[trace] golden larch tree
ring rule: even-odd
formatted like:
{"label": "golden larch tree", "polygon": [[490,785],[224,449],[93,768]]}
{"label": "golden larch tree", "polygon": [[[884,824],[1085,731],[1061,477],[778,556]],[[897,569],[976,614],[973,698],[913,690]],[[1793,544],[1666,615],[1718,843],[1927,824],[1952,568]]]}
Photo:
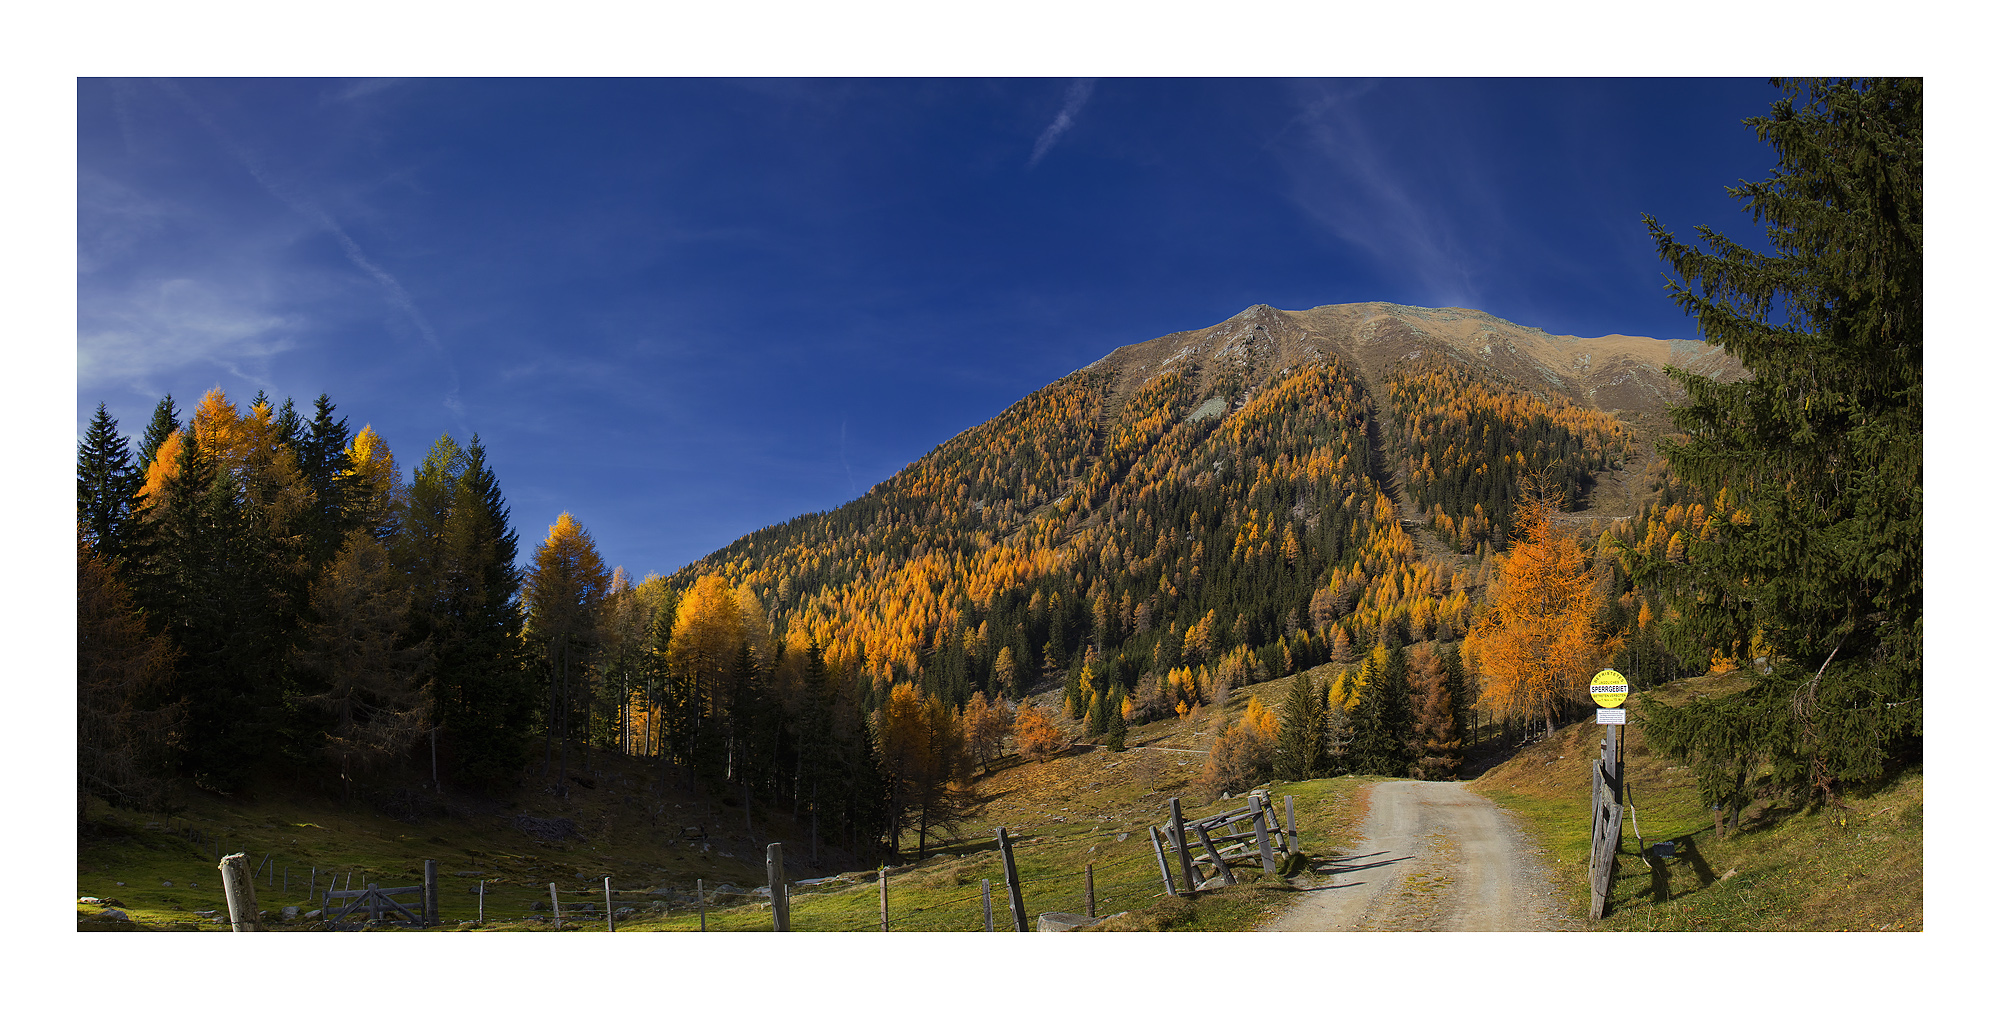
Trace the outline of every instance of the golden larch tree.
{"label": "golden larch tree", "polygon": [[1464,645],[1479,667],[1487,703],[1500,715],[1542,720],[1551,734],[1563,702],[1586,700],[1589,677],[1599,668],[1608,644],[1591,624],[1598,605],[1596,585],[1577,542],[1554,531],[1555,497],[1536,489],[1525,496],[1516,525],[1520,538],[1499,563],[1498,580],[1486,609]]}
{"label": "golden larch tree", "polygon": [[550,687],[544,773],[549,769],[549,740],[559,735],[562,742],[557,786],[566,794],[568,748],[574,680],[588,675],[590,658],[597,644],[597,611],[608,592],[611,580],[593,539],[569,512],[562,513],[533,557],[533,563],[523,579],[522,598],[527,613],[526,632],[529,640],[539,645],[548,667]]}

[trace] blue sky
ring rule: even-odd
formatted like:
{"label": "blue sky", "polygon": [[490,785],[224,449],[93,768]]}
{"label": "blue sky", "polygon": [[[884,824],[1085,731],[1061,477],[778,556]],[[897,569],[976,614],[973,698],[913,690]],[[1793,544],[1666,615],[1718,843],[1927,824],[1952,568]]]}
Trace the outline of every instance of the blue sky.
{"label": "blue sky", "polygon": [[1367,300],[1471,307],[1556,333],[1691,338],[1692,324],[1668,301],[1642,212],[1684,235],[1703,222],[1750,240],[1758,233],[1723,187],[1765,174],[1773,160],[1739,120],[1763,112],[1777,92],[1763,80],[839,80],[829,81],[83,80],[77,83],[77,432],[101,399],[134,436],[165,392],[185,406],[218,384],[234,399],[331,396],[356,429],[372,423],[408,468],[441,432],[485,441],[527,550],[563,510],[576,514],[612,564],[664,574],[756,528],[845,502],[951,436],[1118,346],[1215,323],[1256,302],[1288,309]]}

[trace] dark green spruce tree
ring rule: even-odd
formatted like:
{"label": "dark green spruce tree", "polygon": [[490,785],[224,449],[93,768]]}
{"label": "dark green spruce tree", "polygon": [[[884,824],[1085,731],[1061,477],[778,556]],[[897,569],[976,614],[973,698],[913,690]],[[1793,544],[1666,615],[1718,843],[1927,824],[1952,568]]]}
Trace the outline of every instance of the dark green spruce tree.
{"label": "dark green spruce tree", "polygon": [[301,427],[292,442],[301,476],[314,495],[312,505],[301,523],[307,539],[307,552],[314,572],[318,572],[337,552],[347,532],[354,524],[349,515],[351,504],[350,484],[345,474],[349,467],[347,451],[353,437],[345,418],[336,419],[334,403],[323,393],[315,401],[314,418]]}
{"label": "dark green spruce tree", "polygon": [[1283,703],[1280,718],[1281,727],[1274,764],[1274,772],[1280,779],[1296,781],[1319,777],[1324,773],[1329,731],[1326,690],[1309,672],[1296,675]]}
{"label": "dark green spruce tree", "polygon": [[1411,746],[1412,715],[1407,678],[1407,660],[1401,646],[1391,648],[1385,666],[1377,672],[1371,657],[1354,716],[1354,733],[1350,746],[1350,762],[1357,773],[1399,777],[1408,776],[1414,757]]}
{"label": "dark green spruce tree", "polygon": [[134,465],[129,447],[104,404],[100,404],[78,448],[77,493],[77,518],[84,538],[105,559],[125,557],[131,519],[132,496],[142,484],[142,473]]}
{"label": "dark green spruce tree", "polygon": [[1785,81],[1769,115],[1745,121],[1778,156],[1769,178],[1728,190],[1764,228],[1773,254],[1757,253],[1705,227],[1697,229],[1704,250],[1680,242],[1647,217],[1661,255],[1679,277],[1668,288],[1708,342],[1729,350],[1754,377],[1727,383],[1674,371],[1688,395],[1673,417],[1686,438],[1662,446],[1676,476],[1723,505],[1681,564],[1654,563],[1639,574],[1679,602],[1683,651],[1715,649],[1746,660],[1754,636],[1775,652],[1769,672],[1746,691],[1680,706],[1642,705],[1647,738],[1695,767],[1711,800],[1741,803],[1744,774],[1767,763],[1776,782],[1830,798],[1841,785],[1876,779],[1920,757],[1922,716],[1922,83],[1918,79]]}
{"label": "dark green spruce tree", "polygon": [[429,642],[436,660],[434,682],[440,758],[456,781],[474,784],[504,783],[518,776],[524,765],[535,700],[522,646],[516,535],[510,527],[510,512],[476,435],[464,449],[448,436],[441,436],[416,471],[392,554],[415,590],[408,639]]}
{"label": "dark green spruce tree", "polygon": [[147,427],[141,436],[135,465],[142,481],[151,464],[156,458],[159,450],[166,441],[180,426],[176,404],[169,393],[157,404]]}
{"label": "dark green spruce tree", "polygon": [[237,482],[191,439],[183,446],[176,474],[164,484],[161,497],[141,512],[139,563],[134,591],[157,630],[164,631],[179,652],[174,679],[187,706],[181,765],[201,786],[229,792],[259,771],[281,735],[287,603],[272,567],[268,531],[243,498]]}

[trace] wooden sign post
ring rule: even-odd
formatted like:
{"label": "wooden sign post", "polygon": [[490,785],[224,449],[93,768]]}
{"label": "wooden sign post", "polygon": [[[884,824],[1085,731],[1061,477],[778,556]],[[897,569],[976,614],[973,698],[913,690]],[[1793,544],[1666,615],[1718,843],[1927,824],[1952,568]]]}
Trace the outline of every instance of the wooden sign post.
{"label": "wooden sign post", "polygon": [[1599,706],[1598,723],[1606,725],[1606,734],[1601,746],[1599,759],[1593,761],[1592,786],[1592,838],[1590,852],[1590,917],[1594,920],[1602,919],[1608,909],[1615,878],[1616,858],[1621,838],[1624,787],[1621,731],[1626,719],[1622,706],[1630,692],[1626,679],[1614,670],[1606,669],[1593,676],[1589,692]]}

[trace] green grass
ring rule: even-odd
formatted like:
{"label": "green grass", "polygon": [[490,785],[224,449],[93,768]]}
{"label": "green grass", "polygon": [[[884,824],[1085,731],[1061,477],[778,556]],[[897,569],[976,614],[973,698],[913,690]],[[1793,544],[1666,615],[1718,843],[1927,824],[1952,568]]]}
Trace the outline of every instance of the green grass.
{"label": "green grass", "polygon": [[[1713,815],[1701,801],[1690,771],[1651,751],[1637,726],[1626,727],[1627,780],[1645,843],[1675,840],[1676,855],[1653,866],[1639,854],[1628,805],[1607,915],[1592,928],[1610,931],[1920,930],[1922,926],[1922,775],[1919,767],[1876,789],[1844,795],[1845,808],[1803,809],[1783,804],[1782,797],[1761,799],[1745,810],[1738,830],[1716,835]],[[1482,776],[1472,787],[1514,813],[1555,861],[1573,911],[1588,918],[1589,771],[1603,728],[1589,722],[1564,729]],[[1676,702],[1691,691],[1731,690],[1733,676],[1685,679],[1654,694]]]}
{"label": "green grass", "polygon": [[[655,901],[648,891],[664,886],[691,895],[697,879],[751,889],[765,884],[763,843],[783,840],[791,879],[829,876],[843,865],[805,865],[808,847],[778,810],[757,809],[755,829],[745,828],[742,811],[681,793],[644,761],[597,753],[591,787],[575,786],[567,799],[548,795],[537,780],[500,800],[473,801],[454,796],[405,821],[370,803],[265,782],[254,796],[191,792],[173,818],[92,807],[78,838],[78,895],[118,900],[132,921],[114,924],[97,918],[102,906],[78,904],[78,929],[219,931],[228,927],[215,852],[247,852],[254,867],[270,854],[278,880],[259,874],[256,893],[262,910],[320,907],[304,893],[315,869],[321,890],[330,874],[392,886],[417,885],[425,858],[439,861],[441,918],[449,929],[551,930],[548,912],[533,909],[556,883],[567,928],[603,929],[603,876],[612,876],[615,902],[637,909],[619,930],[693,930],[701,924],[693,907]],[[1098,916],[1134,911],[1114,927],[1222,931],[1245,927],[1287,901],[1287,884],[1238,873],[1253,884],[1167,902],[1145,826],[1165,822],[1168,797],[1184,796],[1204,757],[1168,749],[1080,749],[1040,765],[1009,758],[974,782],[981,801],[954,841],[929,849],[923,861],[889,867],[891,929],[902,931],[982,930],[980,879],[993,883],[996,929],[1012,928],[994,828],[1009,828],[1030,923],[1044,911],[1084,912],[1084,867],[1093,867]],[[879,895],[874,868],[849,864],[838,879],[793,891],[792,923],[798,931],[879,930]],[[1350,840],[1355,779],[1278,784],[1274,796],[1294,795],[1302,848],[1323,858]],[[1242,691],[1215,719],[1134,726],[1128,742],[1206,749],[1206,731],[1239,716],[1250,695],[1282,691],[1284,680]],[[770,930],[769,903],[735,896],[709,909],[708,929]],[[536,840],[511,825],[516,814],[573,819],[586,837],[555,843]],[[1200,806],[1189,798],[1183,808],[1189,817],[1242,805],[1240,797]],[[682,826],[705,827],[707,843],[680,840]],[[483,925],[476,891],[480,879],[488,884]]]}
{"label": "green grass", "polygon": [[[1098,917],[1135,912],[1098,926],[1106,930],[1232,931],[1252,927],[1298,892],[1282,879],[1264,879],[1260,869],[1234,869],[1243,885],[1168,898],[1145,826],[1165,822],[1165,796],[1148,786],[1180,777],[1157,767],[1151,776],[1142,768],[1124,781],[1109,773],[1133,762],[1179,765],[1172,755],[1135,751],[1119,755],[1096,751],[1071,754],[1041,765],[1022,764],[998,772],[986,781],[988,810],[961,829],[962,839],[915,864],[888,868],[892,931],[971,931],[984,929],[980,880],[991,881],[996,930],[1012,930],[995,826],[1008,826],[1030,930],[1041,913],[1085,913],[1085,865],[1092,866]],[[1272,794],[1277,805],[1291,794],[1302,851],[1323,858],[1351,841],[1353,795],[1361,783],[1357,778],[1274,784]],[[871,873],[793,895],[790,920],[795,931],[879,930],[881,889]],[[769,903],[760,901],[708,912],[707,927],[712,931],[770,930]],[[697,914],[680,910],[640,916],[619,925],[619,929],[687,931],[699,927]],[[1191,818],[1242,806],[1240,797],[1204,805],[1183,804],[1184,814]]]}

